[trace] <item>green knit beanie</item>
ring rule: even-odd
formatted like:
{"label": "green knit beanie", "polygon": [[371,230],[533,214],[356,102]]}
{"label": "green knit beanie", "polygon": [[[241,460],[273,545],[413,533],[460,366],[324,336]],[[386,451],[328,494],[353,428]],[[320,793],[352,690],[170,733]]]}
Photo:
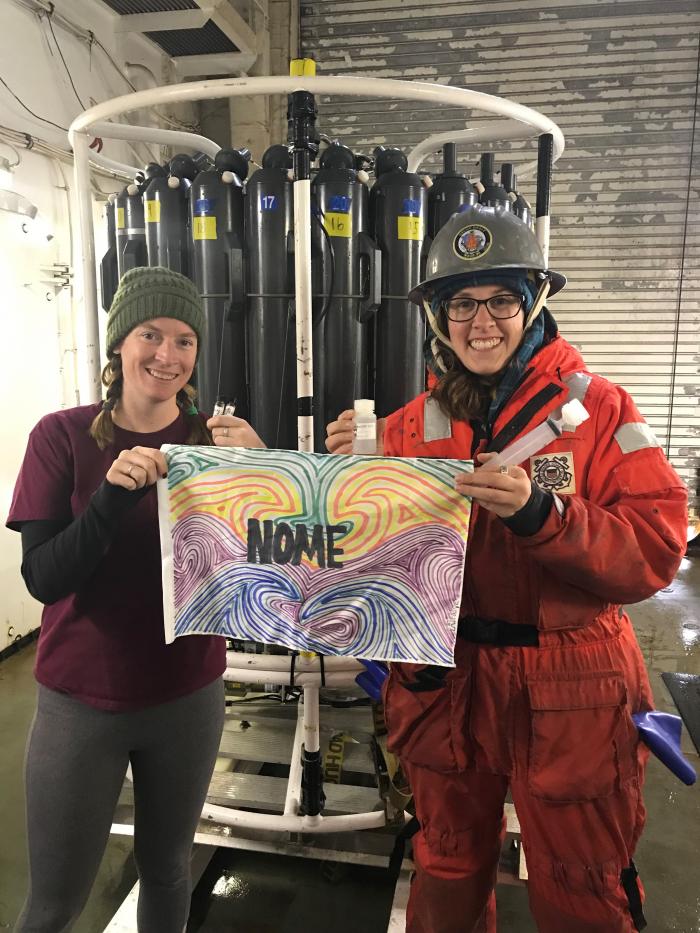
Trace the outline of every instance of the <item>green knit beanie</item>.
{"label": "green knit beanie", "polygon": [[162,317],[174,318],[188,324],[198,336],[198,351],[204,337],[205,319],[201,298],[194,284],[183,275],[164,267],[137,267],[128,271],[122,276],[112,302],[108,315],[106,337],[106,350],[108,357],[114,348],[133,328],[146,321]]}

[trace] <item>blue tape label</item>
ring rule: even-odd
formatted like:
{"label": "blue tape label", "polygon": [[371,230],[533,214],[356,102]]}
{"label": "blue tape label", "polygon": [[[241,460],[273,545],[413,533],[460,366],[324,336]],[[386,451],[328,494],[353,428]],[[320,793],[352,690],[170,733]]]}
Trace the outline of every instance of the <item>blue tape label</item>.
{"label": "blue tape label", "polygon": [[341,213],[347,213],[349,212],[352,199],[350,196],[340,195],[332,195],[329,200],[327,209],[332,212]]}
{"label": "blue tape label", "polygon": [[278,199],[277,195],[260,195],[260,206],[261,210],[268,211],[277,210],[278,204]]}
{"label": "blue tape label", "polygon": [[216,203],[216,199],[206,198],[201,198],[196,200],[194,205],[195,213],[202,215],[210,214],[214,211]]}

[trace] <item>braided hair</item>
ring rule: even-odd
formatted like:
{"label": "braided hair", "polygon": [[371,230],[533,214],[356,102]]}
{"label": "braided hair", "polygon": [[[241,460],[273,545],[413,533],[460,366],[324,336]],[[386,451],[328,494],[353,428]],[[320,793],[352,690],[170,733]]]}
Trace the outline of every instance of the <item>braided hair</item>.
{"label": "braided hair", "polygon": [[[106,396],[100,411],[91,424],[89,434],[96,442],[99,448],[103,450],[114,442],[114,425],[112,412],[123,391],[123,376],[121,355],[112,353],[102,372],[101,380],[106,389]],[[192,445],[213,445],[213,439],[195,405],[196,391],[192,385],[188,384],[177,392],[176,402],[180,410],[184,412],[188,420],[190,430],[186,443]]]}

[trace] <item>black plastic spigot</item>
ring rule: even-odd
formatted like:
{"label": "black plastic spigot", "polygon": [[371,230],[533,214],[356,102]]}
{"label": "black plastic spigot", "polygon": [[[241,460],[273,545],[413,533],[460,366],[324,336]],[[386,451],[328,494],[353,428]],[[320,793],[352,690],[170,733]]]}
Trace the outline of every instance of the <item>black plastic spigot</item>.
{"label": "black plastic spigot", "polygon": [[301,790],[300,813],[304,815],[316,816],[322,813],[325,803],[325,794],[323,788],[323,765],[320,751],[311,752],[302,746],[302,775]]}
{"label": "black plastic spigot", "polygon": [[310,169],[311,163],[318,153],[320,142],[319,130],[316,124],[317,110],[316,102],[313,94],[307,91],[299,91],[292,92],[288,97],[287,117],[288,121],[288,138],[293,148],[293,164],[295,180],[304,180],[310,178]]}

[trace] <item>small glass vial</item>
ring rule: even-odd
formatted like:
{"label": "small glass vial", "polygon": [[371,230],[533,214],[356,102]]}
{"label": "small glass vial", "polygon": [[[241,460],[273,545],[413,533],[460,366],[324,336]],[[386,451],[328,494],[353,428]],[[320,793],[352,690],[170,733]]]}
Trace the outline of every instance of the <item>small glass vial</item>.
{"label": "small glass vial", "polygon": [[376,416],[374,412],[374,401],[369,399],[359,399],[354,402],[355,417],[354,422],[354,431],[352,453],[360,455],[371,455],[376,454],[377,445],[376,432]]}

